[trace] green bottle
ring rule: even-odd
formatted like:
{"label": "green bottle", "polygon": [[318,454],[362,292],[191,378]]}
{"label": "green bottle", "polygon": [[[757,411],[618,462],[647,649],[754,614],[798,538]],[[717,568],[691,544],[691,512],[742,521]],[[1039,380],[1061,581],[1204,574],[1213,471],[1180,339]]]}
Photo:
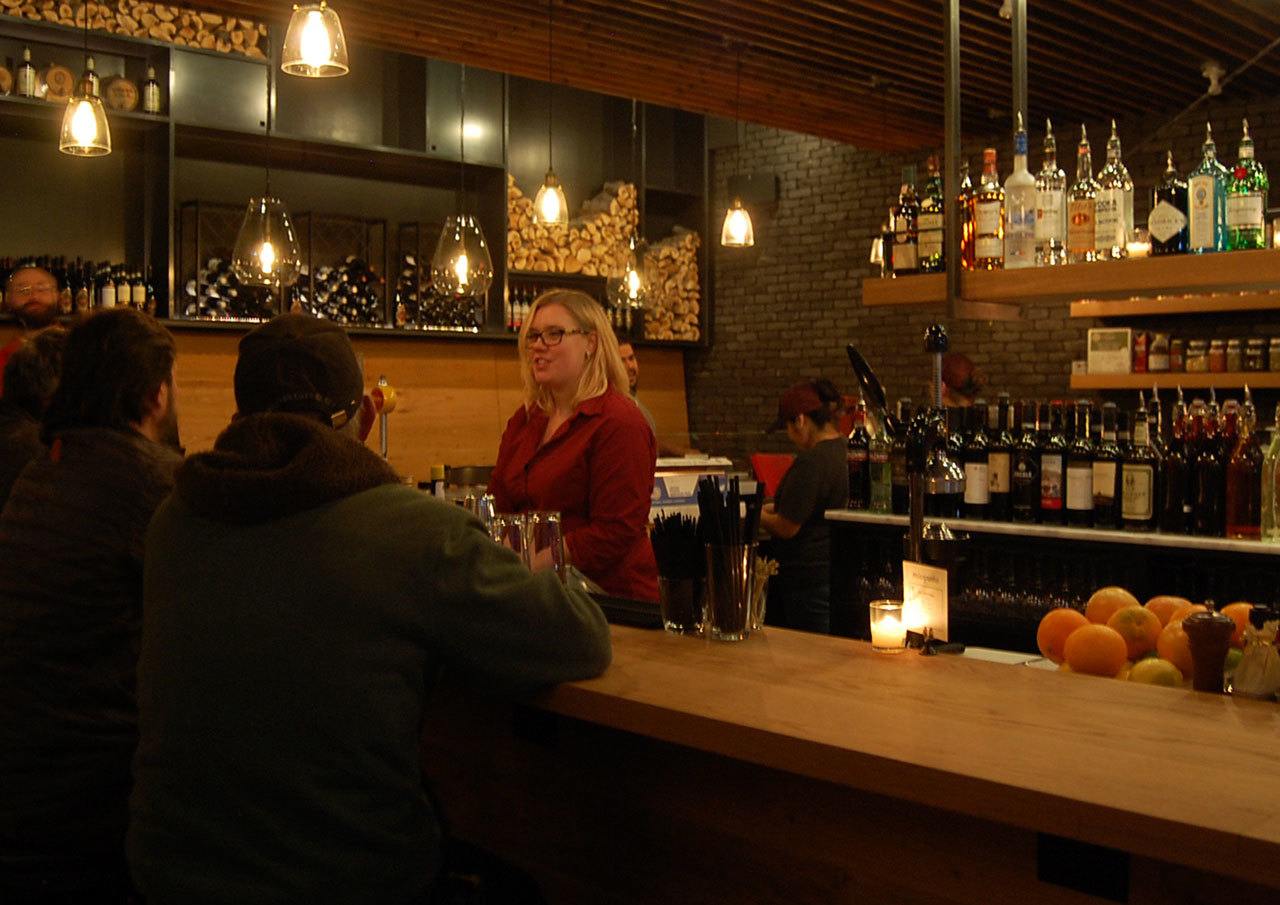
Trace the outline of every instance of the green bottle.
{"label": "green bottle", "polygon": [[1260,249],[1265,247],[1265,211],[1269,188],[1269,179],[1265,167],[1254,157],[1254,145],[1249,132],[1248,121],[1244,118],[1242,138],[1239,147],[1239,158],[1226,188],[1227,249],[1231,250],[1246,249]]}
{"label": "green bottle", "polygon": [[1206,123],[1206,136],[1201,164],[1188,175],[1189,251],[1194,254],[1226,250],[1226,186],[1231,180],[1231,174],[1216,158],[1216,147],[1210,125]]}

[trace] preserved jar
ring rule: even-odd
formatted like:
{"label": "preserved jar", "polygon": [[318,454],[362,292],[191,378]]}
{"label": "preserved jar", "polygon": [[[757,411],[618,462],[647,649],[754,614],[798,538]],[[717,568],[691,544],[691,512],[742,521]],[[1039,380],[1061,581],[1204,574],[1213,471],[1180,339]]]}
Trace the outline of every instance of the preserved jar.
{"label": "preserved jar", "polygon": [[1210,372],[1217,373],[1225,373],[1227,370],[1227,345],[1226,340],[1220,339],[1215,339],[1210,342],[1208,353],[1208,368]]}
{"label": "preserved jar", "polygon": [[1185,365],[1185,370],[1190,373],[1205,373],[1209,371],[1209,343],[1205,340],[1191,340],[1186,344]]}

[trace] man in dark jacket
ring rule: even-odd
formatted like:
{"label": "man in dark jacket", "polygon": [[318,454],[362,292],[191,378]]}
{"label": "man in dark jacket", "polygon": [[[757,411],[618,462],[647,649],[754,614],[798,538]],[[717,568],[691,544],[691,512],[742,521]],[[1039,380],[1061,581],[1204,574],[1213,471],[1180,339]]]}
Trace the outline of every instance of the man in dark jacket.
{"label": "man in dark jacket", "polygon": [[61,378],[45,416],[45,437],[51,447],[22,471],[0,520],[0,902],[122,902],[129,891],[123,849],[132,754],[136,744],[135,666],[141,629],[143,537],[155,508],[169,492],[179,455],[170,444],[176,439],[172,336],[149,316],[131,309],[98,313],[76,325],[68,334]]}
{"label": "man in dark jacket", "polygon": [[147,538],[143,645],[139,668],[140,738],[128,849],[136,883],[150,905],[264,905],[268,903],[402,905],[423,900],[440,864],[440,829],[420,775],[419,734],[429,690],[442,667],[494,692],[511,694],[600,673],[610,662],[609,630],[599,609],[586,595],[565,588],[552,572],[530,573],[513,552],[492,542],[474,517],[401,484],[385,462],[361,444],[375,417],[351,345],[340,327],[292,313],[256,329],[242,340],[234,379],[238,414],[210,452],[194,456],[179,469],[174,495],[158,510]]}
{"label": "man in dark jacket", "polygon": [[45,450],[41,437],[41,420],[58,382],[67,332],[59,327],[50,327],[29,337],[12,355],[3,370],[3,395],[0,399],[0,511],[4,505],[19,474],[27,464]]}

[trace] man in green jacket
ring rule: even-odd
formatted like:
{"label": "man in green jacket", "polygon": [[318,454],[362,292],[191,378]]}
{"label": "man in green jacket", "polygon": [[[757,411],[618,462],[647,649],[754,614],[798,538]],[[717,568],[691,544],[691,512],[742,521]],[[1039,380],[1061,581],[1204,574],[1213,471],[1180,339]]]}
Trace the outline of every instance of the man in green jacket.
{"label": "man in green jacket", "polygon": [[609,627],[589,597],[563,587],[552,572],[532,574],[464,511],[402,485],[389,467],[361,443],[374,418],[350,342],[338,326],[300,315],[283,315],[243,338],[234,380],[238,414],[210,452],[193,456],[178,471],[174,494],[157,512],[147,538],[143,643],[139,669],[140,733],[128,850],[134,879],[149,905],[224,903],[393,904],[423,901],[440,864],[440,828],[419,774],[419,733],[431,686],[442,667],[495,694],[523,694],[550,684],[598,675],[610,663]]}

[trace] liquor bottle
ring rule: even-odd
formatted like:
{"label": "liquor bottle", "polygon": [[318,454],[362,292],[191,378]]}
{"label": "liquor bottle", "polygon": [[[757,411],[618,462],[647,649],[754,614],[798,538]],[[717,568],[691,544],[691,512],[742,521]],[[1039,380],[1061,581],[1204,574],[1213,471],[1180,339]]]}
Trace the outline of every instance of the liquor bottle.
{"label": "liquor bottle", "polygon": [[975,246],[974,267],[978,270],[989,270],[1002,269],[1004,256],[1004,231],[1005,193],[999,182],[996,149],[987,147],[983,152],[983,172],[974,196],[974,212]]}
{"label": "liquor bottle", "polygon": [[1174,163],[1171,149],[1167,153],[1167,165],[1161,181],[1153,191],[1152,209],[1148,221],[1148,230],[1151,242],[1151,255],[1183,254],[1188,250],[1188,220],[1187,216],[1188,192],[1187,183],[1179,178]]}
{"label": "liquor bottle", "polygon": [[1163,409],[1159,397],[1158,386],[1153,385],[1150,401],[1147,407],[1148,413],[1150,441],[1153,448],[1162,461],[1167,449],[1167,445]]}
{"label": "liquor bottle", "polygon": [[1011,471],[1011,507],[1013,520],[1019,522],[1034,522],[1038,520],[1041,494],[1039,446],[1035,425],[1036,421],[1035,403],[1028,400],[1021,403],[1021,431],[1013,447]]}
{"label": "liquor bottle", "polygon": [[[1192,521],[1193,533],[1206,536],[1222,536],[1224,524],[1223,500],[1225,476],[1224,464],[1221,459],[1217,439],[1217,421],[1206,413],[1200,420],[1203,425],[1203,432],[1199,439],[1194,466],[1194,491]],[[1193,402],[1193,413],[1196,407]],[[1193,422],[1197,420],[1193,414]]]}
{"label": "liquor bottle", "polygon": [[147,313],[155,316],[157,312],[158,302],[158,296],[157,292],[153,266],[148,266],[146,272],[144,287],[144,307]]}
{"label": "liquor bottle", "polygon": [[1081,124],[1081,140],[1078,147],[1076,180],[1070,187],[1067,194],[1068,214],[1067,263],[1083,263],[1097,260],[1096,232],[1096,216],[1097,200],[1100,188],[1092,173],[1091,150],[1085,126]]}
{"label": "liquor bottle", "polygon": [[1224,465],[1228,463],[1235,450],[1240,432],[1240,424],[1242,416],[1240,404],[1235,399],[1229,399],[1224,402],[1221,415],[1218,420],[1218,434],[1219,456]]}
{"label": "liquor bottle", "polygon": [[849,481],[849,508],[853,510],[865,510],[869,504],[869,450],[870,438],[865,426],[866,414],[865,402],[859,402],[854,418],[854,426],[847,443],[847,462]]}
{"label": "liquor bottle", "polygon": [[114,278],[108,268],[103,275],[99,292],[97,307],[107,309],[116,307],[117,303],[117,289]]}
{"label": "liquor bottle", "polygon": [[1187,434],[1190,426],[1186,406],[1179,386],[1176,400],[1171,413],[1171,433],[1162,464],[1161,477],[1161,500],[1159,524],[1160,530],[1167,533],[1184,534],[1190,533],[1192,512],[1191,481],[1191,462],[1192,452],[1187,441]]}
{"label": "liquor bottle", "polygon": [[1067,454],[1065,495],[1068,524],[1080,527],[1090,527],[1093,522],[1094,499],[1093,482],[1094,451],[1090,440],[1091,418],[1091,408],[1087,403],[1076,407],[1075,435],[1068,448]]}
{"label": "liquor bottle", "polygon": [[882,223],[881,232],[881,241],[882,255],[881,268],[882,276],[894,276],[893,267],[893,250],[895,242],[894,221],[894,214],[895,206],[889,206],[887,219]]}
{"label": "liquor bottle", "polygon": [[1248,120],[1243,119],[1243,134],[1239,147],[1237,163],[1226,186],[1227,249],[1263,249],[1266,245],[1264,216],[1269,189],[1269,179],[1266,170],[1254,156],[1254,145],[1249,133]]}
{"label": "liquor bottle", "polygon": [[1005,212],[1004,267],[1008,269],[1033,268],[1036,264],[1036,228],[1037,194],[1035,177],[1028,171],[1028,139],[1021,115],[1019,111],[1014,140],[1014,170],[1005,183]]}
{"label": "liquor bottle", "polygon": [[32,98],[36,97],[36,71],[31,61],[31,52],[29,47],[23,47],[22,62],[17,68],[15,79],[15,92],[18,96]]}
{"label": "liquor bottle", "polygon": [[904,398],[898,401],[897,410],[897,429],[894,434],[890,451],[891,477],[892,483],[891,506],[893,514],[909,514],[909,480],[907,466],[907,442],[912,414],[912,400]]}
{"label": "liquor bottle", "polygon": [[1122,160],[1120,139],[1119,139],[1114,118],[1111,123],[1111,132],[1107,145],[1107,160],[1097,179],[1100,188],[1097,195],[1095,239],[1098,260],[1118,260],[1128,257],[1127,244],[1133,232],[1133,182]]}
{"label": "liquor bottle", "polygon": [[1263,462],[1261,489],[1261,534],[1264,541],[1275,543],[1280,542],[1280,488],[1277,484],[1278,470],[1277,466],[1280,462],[1280,403],[1277,403],[1272,437]]}
{"label": "liquor bottle", "polygon": [[156,72],[154,66],[147,66],[146,77],[142,90],[142,108],[144,113],[155,115],[161,113],[161,101],[160,88],[156,76]]}
{"label": "liquor bottle", "polygon": [[100,96],[100,79],[96,71],[94,59],[92,56],[87,56],[85,60],[85,68],[81,76],[81,85],[87,88],[90,94],[95,97]]}
{"label": "liquor bottle", "polygon": [[1257,429],[1256,411],[1247,385],[1239,424],[1239,436],[1226,468],[1226,492],[1225,511],[1226,537],[1258,540],[1261,536],[1262,472],[1264,456]]}
{"label": "liquor bottle", "polygon": [[957,206],[961,220],[961,265],[963,270],[975,270],[975,233],[974,190],[970,176],[968,162],[962,163],[960,189],[957,199]]}
{"label": "liquor bottle", "polygon": [[919,205],[915,188],[915,166],[907,166],[902,169],[902,183],[898,203],[893,210],[894,238],[892,265],[894,276],[916,274],[919,269],[918,246],[918,229]]}
{"label": "liquor bottle", "polygon": [[1066,199],[1066,174],[1056,161],[1056,141],[1053,135],[1051,122],[1046,118],[1046,131],[1043,148],[1044,157],[1042,167],[1036,178],[1036,248],[1037,262],[1041,267],[1066,263],[1067,212]]}
{"label": "liquor bottle", "polygon": [[129,284],[130,288],[130,306],[138,310],[145,310],[146,302],[146,286],[140,271],[135,271],[133,274]]}
{"label": "liquor bottle", "polygon": [[945,446],[948,456],[963,468],[965,439],[964,409],[957,406],[946,406],[944,412],[947,434]]}
{"label": "liquor bottle", "polygon": [[927,176],[920,197],[920,207],[918,221],[918,254],[920,271],[926,273],[945,271],[945,198],[943,181],[938,169],[937,155],[930,155],[927,160]]}
{"label": "liquor bottle", "polygon": [[1013,415],[1008,394],[1001,392],[996,408],[989,413],[988,450],[988,476],[989,494],[988,519],[995,521],[1008,521],[1011,517],[1011,500],[1010,491]]}
{"label": "liquor bottle", "polygon": [[1041,484],[1040,521],[1045,524],[1064,524],[1065,520],[1064,482],[1067,444],[1061,430],[1061,408],[1059,404],[1042,403],[1039,408],[1040,418],[1044,436],[1040,446],[1040,480]]}
{"label": "liquor bottle", "polygon": [[990,493],[989,442],[985,426],[987,414],[987,405],[974,403],[968,410],[969,420],[969,433],[964,447],[963,456],[965,483],[964,509],[966,518],[984,520],[989,516]]}
{"label": "liquor bottle", "polygon": [[1216,158],[1216,148],[1210,124],[1206,123],[1206,138],[1202,148],[1202,162],[1188,177],[1189,252],[1197,254],[1224,250],[1226,243],[1226,187],[1231,175]]}
{"label": "liquor bottle", "polygon": [[90,264],[86,262],[78,266],[79,274],[73,300],[73,312],[79,314],[88,313],[92,308],[94,296],[94,282]]}
{"label": "liquor bottle", "polygon": [[891,512],[892,490],[891,443],[883,430],[869,435],[868,448],[868,460],[869,510],[876,513],[886,514]]}
{"label": "liquor bottle", "polygon": [[1100,528],[1117,528],[1120,524],[1120,514],[1118,489],[1120,453],[1116,442],[1117,412],[1115,403],[1103,403],[1101,414],[1101,432],[1100,441],[1094,448],[1092,467],[1092,485],[1094,516],[1094,526]]}
{"label": "liquor bottle", "polygon": [[[1130,417],[1128,412],[1124,411],[1118,411],[1116,420],[1117,428],[1117,432],[1116,443],[1119,454],[1122,460],[1127,455],[1131,447]],[[1117,496],[1119,489],[1117,488]]]}
{"label": "liquor bottle", "polygon": [[1139,408],[1134,414],[1132,446],[1121,462],[1121,505],[1123,526],[1126,530],[1151,531],[1156,527],[1156,508],[1157,490],[1156,479],[1158,464],[1154,453],[1149,444],[1148,424],[1145,409]]}

